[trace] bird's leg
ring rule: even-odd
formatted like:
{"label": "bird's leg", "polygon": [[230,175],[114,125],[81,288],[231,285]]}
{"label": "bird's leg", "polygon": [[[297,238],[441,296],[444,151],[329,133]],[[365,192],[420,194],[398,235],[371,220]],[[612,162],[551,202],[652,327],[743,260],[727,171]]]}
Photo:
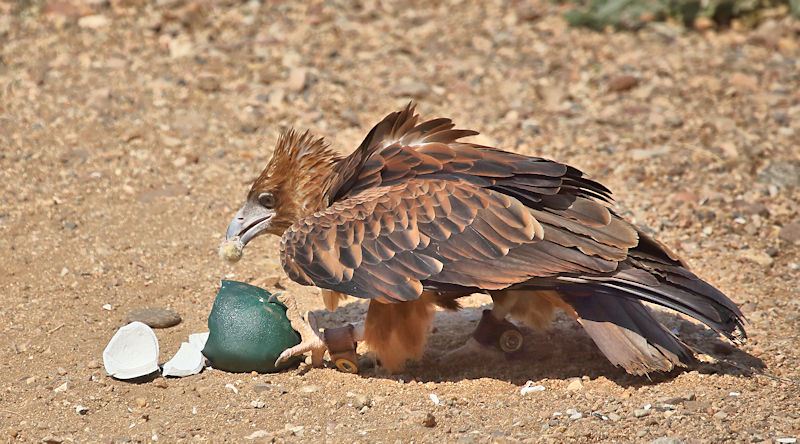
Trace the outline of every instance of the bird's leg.
{"label": "bird's leg", "polygon": [[472,335],[463,346],[445,354],[440,360],[444,361],[479,354],[490,355],[491,359],[511,358],[516,357],[521,349],[523,341],[522,334],[517,326],[505,319],[516,302],[517,294],[509,292],[492,293],[494,304],[492,310],[484,310],[480,321]]}
{"label": "bird's leg", "polygon": [[312,365],[318,367],[322,365],[324,354],[327,349],[331,358],[340,370],[351,373],[356,373],[358,369],[358,360],[355,351],[357,341],[363,340],[364,334],[363,324],[355,325],[349,324],[341,328],[325,329],[322,333],[318,327],[316,316],[308,310],[303,317],[299,311],[294,297],[289,296],[283,301],[287,308],[286,314],[293,329],[301,335],[301,343],[283,351],[275,362],[276,367],[280,362],[285,361],[292,357],[311,351],[312,355]]}

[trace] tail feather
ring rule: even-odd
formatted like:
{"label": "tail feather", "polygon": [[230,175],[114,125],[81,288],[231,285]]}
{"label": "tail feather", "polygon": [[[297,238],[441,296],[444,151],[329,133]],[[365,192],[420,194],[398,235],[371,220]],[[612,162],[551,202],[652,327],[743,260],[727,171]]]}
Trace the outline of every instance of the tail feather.
{"label": "tail feather", "polygon": [[693,351],[668,331],[655,319],[647,308],[639,301],[609,294],[595,294],[589,297],[567,293],[561,293],[562,297],[574,308],[579,317],[579,321],[598,347],[614,365],[621,366],[629,373],[639,375],[647,374],[652,371],[670,371],[677,366],[685,367],[694,361]]}

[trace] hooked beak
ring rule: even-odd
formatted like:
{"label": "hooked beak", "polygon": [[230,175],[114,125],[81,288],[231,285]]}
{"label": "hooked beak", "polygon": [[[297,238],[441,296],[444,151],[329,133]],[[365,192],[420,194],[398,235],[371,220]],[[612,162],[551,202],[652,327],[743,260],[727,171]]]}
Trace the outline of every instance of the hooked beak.
{"label": "hooked beak", "polygon": [[252,239],[263,232],[270,227],[271,219],[274,215],[274,210],[265,208],[257,204],[253,204],[248,201],[244,205],[236,214],[234,218],[230,223],[226,232],[226,240],[232,240],[237,236],[244,246]]}

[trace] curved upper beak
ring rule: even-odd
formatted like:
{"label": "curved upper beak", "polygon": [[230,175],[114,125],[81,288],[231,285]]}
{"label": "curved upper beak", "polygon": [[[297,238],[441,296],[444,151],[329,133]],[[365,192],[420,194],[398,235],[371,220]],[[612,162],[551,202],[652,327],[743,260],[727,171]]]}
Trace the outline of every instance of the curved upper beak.
{"label": "curved upper beak", "polygon": [[268,209],[260,205],[254,204],[248,201],[243,206],[236,214],[234,218],[230,223],[226,232],[226,239],[230,240],[238,236],[242,244],[246,245],[249,241],[269,228],[271,219],[274,215],[274,210]]}

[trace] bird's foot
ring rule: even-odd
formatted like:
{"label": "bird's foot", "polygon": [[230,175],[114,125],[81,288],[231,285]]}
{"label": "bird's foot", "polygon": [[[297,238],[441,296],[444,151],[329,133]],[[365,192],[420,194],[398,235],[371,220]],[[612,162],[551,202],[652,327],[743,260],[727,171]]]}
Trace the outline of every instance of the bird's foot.
{"label": "bird's foot", "polygon": [[466,358],[473,359],[477,356],[482,355],[489,360],[512,359],[519,355],[523,344],[523,337],[518,327],[504,319],[498,319],[493,316],[490,310],[484,310],[481,320],[472,335],[464,345],[447,353],[440,358],[439,362],[445,363],[449,361],[459,361]]}
{"label": "bird's foot", "polygon": [[289,297],[282,301],[287,307],[287,316],[293,329],[297,331],[301,337],[300,343],[283,351],[275,362],[276,366],[292,357],[311,351],[312,366],[317,367],[322,365],[325,352],[329,352],[331,359],[340,370],[349,373],[358,373],[358,357],[355,351],[357,342],[363,339],[363,325],[355,326],[351,324],[338,328],[331,328],[320,331],[316,317],[313,312],[307,311],[304,316],[299,313],[294,297]]}

